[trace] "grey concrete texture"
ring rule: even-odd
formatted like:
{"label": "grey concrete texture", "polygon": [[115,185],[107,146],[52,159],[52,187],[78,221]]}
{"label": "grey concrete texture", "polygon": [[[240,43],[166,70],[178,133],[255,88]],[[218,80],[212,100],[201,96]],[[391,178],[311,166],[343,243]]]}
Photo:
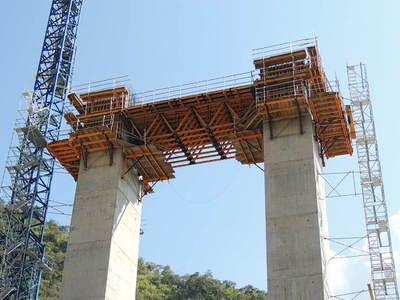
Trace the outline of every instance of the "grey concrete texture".
{"label": "grey concrete texture", "polygon": [[123,168],[123,155],[120,150],[116,148],[113,159],[113,163],[110,167],[109,153],[104,151],[88,154],[88,166],[86,170],[81,161],[71,223],[71,227],[63,274],[63,279],[60,299],[64,300],[87,299],[112,299],[131,300],[135,298],[141,215],[141,204],[139,200],[141,187],[139,179],[135,170],[130,171],[124,180],[121,179]]}
{"label": "grey concrete texture", "polygon": [[264,156],[265,170],[267,243],[268,295],[271,300],[314,300],[328,299],[330,291],[326,269],[326,256],[329,249],[323,237],[327,235],[327,231],[324,184],[321,175],[321,160],[319,156],[319,146],[314,137],[314,129],[310,118],[304,116],[302,120],[303,134],[301,134],[299,119],[272,122],[273,139],[270,139],[269,123],[264,123]]}

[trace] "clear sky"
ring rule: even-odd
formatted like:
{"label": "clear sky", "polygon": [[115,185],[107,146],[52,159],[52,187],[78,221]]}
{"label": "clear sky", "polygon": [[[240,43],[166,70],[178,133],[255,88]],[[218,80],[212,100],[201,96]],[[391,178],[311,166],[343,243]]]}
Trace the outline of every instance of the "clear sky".
{"label": "clear sky", "polygon": [[[367,64],[387,199],[396,256],[400,259],[400,208],[397,171],[400,165],[398,153],[400,124],[398,113],[400,106],[399,96],[395,92],[398,71],[400,67],[398,51],[400,47],[399,22],[400,1],[328,1],[198,0],[144,1],[122,0],[85,0],[79,32],[74,84],[78,84],[128,74],[132,86],[137,92],[253,70],[251,49],[317,35],[326,73],[332,80],[336,73],[341,83],[342,94],[347,95],[346,63],[356,64],[361,61]],[[140,255],[146,259],[161,264],[168,264],[180,274],[211,270],[216,278],[236,281],[239,286],[250,284],[266,290],[264,198],[263,173],[255,167],[246,167],[232,160],[176,170],[176,179],[156,186],[156,193],[145,197],[143,211],[143,225],[145,233],[141,238]],[[0,121],[0,169],[4,170],[10,138],[21,93],[25,88],[32,89],[51,0],[35,1],[7,1],[3,3],[0,24],[0,79],[2,114]],[[328,198],[330,237],[365,236],[365,229],[361,197]],[[365,289],[369,279],[367,257],[334,259],[330,262],[335,270],[332,278],[337,294]],[[57,174],[52,193],[52,200],[72,203],[75,183],[66,175]],[[326,173],[357,170],[356,156],[328,160]],[[49,216],[64,224],[69,224],[69,217]],[[327,175],[328,179],[334,186],[341,178]],[[342,187],[351,193],[353,184],[351,180]],[[332,245],[333,255],[342,249],[337,245]],[[356,299],[369,299],[365,293]]]}

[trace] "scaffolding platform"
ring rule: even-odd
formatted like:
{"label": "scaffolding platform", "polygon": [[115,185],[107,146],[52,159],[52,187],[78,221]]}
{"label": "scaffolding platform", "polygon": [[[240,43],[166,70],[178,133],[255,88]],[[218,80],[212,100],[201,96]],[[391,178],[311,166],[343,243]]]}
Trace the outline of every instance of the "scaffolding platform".
{"label": "scaffolding platform", "polygon": [[80,160],[80,154],[79,152],[70,141],[69,139],[64,139],[59,141],[48,144],[47,148],[67,171],[68,171],[75,180],[77,180],[78,176]]}
{"label": "scaffolding platform", "polygon": [[44,148],[47,146],[47,142],[45,138],[39,129],[34,125],[29,125],[31,126],[20,127],[15,129],[16,132],[26,134],[30,142],[38,148]]}
{"label": "scaffolding platform", "polygon": [[[255,164],[264,162],[263,143],[263,122],[273,123],[282,120],[299,118],[301,128],[301,118],[310,115],[315,124],[316,137],[321,144],[321,157],[327,158],[354,153],[351,143],[351,110],[345,109],[339,92],[333,90],[326,78],[316,45],[308,45],[303,48],[260,57],[254,59],[255,71],[189,84],[132,95],[123,87],[70,95],[67,97],[77,112],[65,114],[65,118],[72,129],[68,139],[51,143],[47,147],[77,180],[76,168],[82,155],[106,149],[122,148],[126,158],[126,167],[134,165],[145,182],[153,182],[172,179],[174,168],[235,158],[243,164]],[[270,138],[274,138],[273,128],[270,133]],[[141,103],[136,105],[128,105],[131,103]]]}
{"label": "scaffolding platform", "polygon": [[123,176],[125,176],[129,169],[134,167],[142,177],[142,181],[146,183],[151,182],[167,180],[175,178],[173,169],[170,163],[166,162],[163,152],[158,149],[154,144],[145,144],[147,145],[136,146],[128,148],[124,148],[123,151],[125,158]]}

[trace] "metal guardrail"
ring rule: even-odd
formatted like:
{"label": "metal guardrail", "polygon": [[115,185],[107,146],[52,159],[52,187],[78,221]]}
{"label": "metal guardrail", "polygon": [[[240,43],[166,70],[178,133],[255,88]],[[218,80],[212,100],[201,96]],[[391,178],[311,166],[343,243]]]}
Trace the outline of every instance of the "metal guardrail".
{"label": "metal guardrail", "polygon": [[[169,100],[197,94],[206,93],[218,90],[223,90],[249,84],[253,84],[255,80],[259,78],[259,70],[252,70],[254,71],[240,73],[227,76],[183,84],[136,93],[132,88],[128,88],[130,94],[128,102],[125,106],[131,106],[155,102],[165,100]],[[127,75],[78,85],[71,88],[71,92],[83,95],[87,95],[101,90],[112,89],[126,85],[130,81]]]}
{"label": "metal guardrail", "polygon": [[218,90],[224,90],[243,85],[253,84],[256,79],[258,79],[259,73],[258,69],[252,71],[206,80],[163,88],[143,92],[135,93],[129,101],[129,106],[154,102],[165,100],[169,100],[197,94],[207,93]]}
{"label": "metal guardrail", "polygon": [[120,76],[112,78],[101,80],[91,82],[83,84],[76,85],[72,87],[71,88],[69,92],[69,93],[84,94],[89,94],[93,92],[110,89],[114,89],[118,87],[125,86],[130,80],[128,75],[123,75],[125,76]]}
{"label": "metal guardrail", "polygon": [[253,59],[261,59],[292,52],[303,49],[309,46],[317,45],[316,36],[311,38],[301,39],[289,42],[274,45],[260,48],[254,49],[252,55]]}

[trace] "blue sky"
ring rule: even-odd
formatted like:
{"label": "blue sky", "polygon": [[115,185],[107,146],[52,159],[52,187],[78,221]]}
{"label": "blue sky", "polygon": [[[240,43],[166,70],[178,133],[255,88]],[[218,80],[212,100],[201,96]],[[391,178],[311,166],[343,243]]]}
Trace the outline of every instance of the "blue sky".
{"label": "blue sky", "polygon": [[[326,73],[332,80],[336,73],[341,83],[342,94],[347,95],[346,63],[356,64],[361,61],[367,64],[389,212],[396,256],[400,249],[400,208],[397,170],[400,165],[398,153],[400,124],[398,114],[400,103],[396,94],[397,72],[400,68],[398,53],[400,42],[398,14],[400,7],[399,1],[316,1],[208,0],[178,1],[86,0],[81,19],[74,82],[79,84],[128,74],[132,86],[138,92],[253,70],[251,58],[252,49],[260,47],[317,35]],[[140,254],[146,259],[162,264],[168,264],[180,274],[211,270],[217,278],[236,281],[239,287],[249,283],[266,290],[264,203],[263,173],[255,167],[243,166],[232,160],[177,170],[176,179],[156,186],[156,193],[145,198],[143,210],[143,225],[145,233],[141,240]],[[0,161],[0,169],[3,170],[20,95],[24,88],[32,89],[50,5],[48,1],[6,1],[2,6],[3,13],[0,22],[0,54],[2,103]],[[360,197],[328,198],[330,237],[365,236],[362,204]],[[364,266],[365,258],[343,259],[331,261],[335,271],[333,280],[338,293],[365,289],[369,279],[369,270]],[[74,183],[68,176],[57,174],[51,199],[71,203],[74,192]],[[356,157],[329,159],[325,173],[352,170],[357,168]],[[65,224],[69,223],[69,218],[49,215]],[[347,182],[343,188],[351,190],[352,182]],[[332,176],[327,179],[336,182],[341,179]],[[332,245],[333,251],[341,251],[337,246]],[[368,299],[366,294],[356,299]]]}

